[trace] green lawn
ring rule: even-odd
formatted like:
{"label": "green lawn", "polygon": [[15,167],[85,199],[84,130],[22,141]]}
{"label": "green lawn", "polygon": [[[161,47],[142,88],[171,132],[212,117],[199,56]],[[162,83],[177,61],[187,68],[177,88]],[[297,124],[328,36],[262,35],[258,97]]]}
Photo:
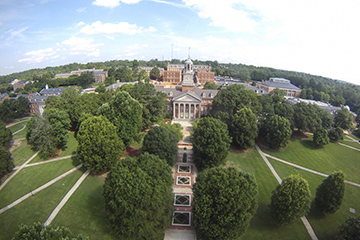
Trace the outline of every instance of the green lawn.
{"label": "green lawn", "polygon": [[360,143],[359,142],[349,141],[345,141],[345,139],[340,141],[338,142],[340,142],[347,145],[360,149]]}
{"label": "green lawn", "polygon": [[[18,229],[18,227],[21,223],[30,224],[34,222],[39,222],[44,223],[54,209],[83,173],[82,171],[77,171],[60,180],[54,184],[33,196],[25,200],[16,206],[6,211],[0,215],[0,240],[9,240],[14,234]],[[68,215],[69,219],[73,217],[73,215]]]}
{"label": "green lawn", "polygon": [[242,153],[231,151],[227,157],[228,165],[236,167],[240,169],[251,173],[255,176],[258,186],[258,193],[257,197],[259,206],[257,212],[251,221],[250,227],[241,239],[275,239],[273,240],[282,239],[311,239],[300,219],[295,223],[289,226],[278,226],[272,220],[268,206],[270,203],[271,192],[278,184],[275,178],[259,154],[255,149],[247,153]]}
{"label": "green lawn", "polygon": [[78,165],[77,160],[67,159],[56,162],[43,164],[36,166],[24,168],[13,178],[7,184],[0,192],[0,208],[4,207],[19,198],[33,190],[41,186],[51,180],[55,178]]}
{"label": "green lawn", "polygon": [[[14,133],[19,130],[23,128],[26,124],[26,122],[23,122],[16,124],[10,127],[7,128],[10,129],[12,133]],[[25,132],[25,129],[24,130]]]}
{"label": "green lawn", "polygon": [[263,151],[273,156],[277,157],[286,161],[291,162],[310,169],[327,174],[331,174],[333,171],[342,170],[346,176],[346,180],[352,181],[360,184],[360,168],[354,167],[359,165],[360,151],[353,150],[335,143],[331,143],[321,148],[314,147],[312,140],[312,135],[308,138],[298,139],[291,139],[289,144],[283,151],[276,151],[262,147]]}
{"label": "green lawn", "polygon": [[36,151],[32,149],[30,145],[28,145],[26,140],[21,140],[20,144],[12,153],[12,157],[14,160],[14,162],[15,166],[19,166],[25,162],[27,160],[34,154],[36,153]]}
{"label": "green lawn", "polygon": [[[344,223],[347,218],[353,215],[348,209],[353,208],[359,211],[360,209],[360,188],[347,184],[345,186],[345,193],[344,197],[343,202],[340,209],[334,214],[327,216],[320,214],[313,210],[309,213],[307,217],[315,232],[319,239],[335,239],[336,234],[338,234],[339,230],[339,226]],[[290,166],[279,162],[274,160],[268,159],[282,179],[292,174],[298,174],[309,182],[310,189],[312,193],[312,197],[314,198],[316,193],[316,189],[321,183],[325,178],[321,176],[310,173]]]}
{"label": "green lawn", "polygon": [[26,132],[27,132],[26,128],[21,131],[14,135],[13,136],[13,140],[21,139],[26,137]]}
{"label": "green lawn", "polygon": [[105,210],[104,202],[102,194],[102,188],[104,181],[104,177],[89,175],[79,187],[53,221],[53,226],[68,226],[73,233],[87,235],[92,239],[100,239],[105,240],[118,239],[115,235],[111,234],[107,217]]}

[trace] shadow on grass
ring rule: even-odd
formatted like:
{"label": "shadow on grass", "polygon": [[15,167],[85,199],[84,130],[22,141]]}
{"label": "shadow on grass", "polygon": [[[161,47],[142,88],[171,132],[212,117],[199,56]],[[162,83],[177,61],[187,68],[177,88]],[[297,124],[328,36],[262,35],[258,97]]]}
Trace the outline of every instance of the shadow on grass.
{"label": "shadow on grass", "polygon": [[311,150],[315,150],[318,149],[315,145],[314,147],[313,141],[309,140],[300,140],[300,144],[304,147]]}

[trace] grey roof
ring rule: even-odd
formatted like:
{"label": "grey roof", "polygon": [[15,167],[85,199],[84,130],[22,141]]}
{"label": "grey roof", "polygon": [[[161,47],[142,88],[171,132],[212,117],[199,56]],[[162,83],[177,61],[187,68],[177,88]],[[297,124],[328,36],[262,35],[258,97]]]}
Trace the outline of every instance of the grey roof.
{"label": "grey roof", "polygon": [[29,102],[32,103],[45,103],[45,102],[48,97],[49,96],[34,96],[33,98],[29,99]]}
{"label": "grey roof", "polygon": [[27,99],[28,99],[29,95],[30,94],[18,94],[16,97],[17,100],[19,97],[23,97]]}
{"label": "grey roof", "polygon": [[44,94],[51,94],[58,95],[66,88],[47,88],[49,89],[43,88],[45,89],[42,89],[39,93],[43,95]]}
{"label": "grey roof", "polygon": [[29,82],[26,80],[22,81],[20,81],[14,84],[15,85],[26,84]]}
{"label": "grey roof", "polygon": [[0,103],[4,98],[10,96],[6,93],[0,93]]}
{"label": "grey roof", "polygon": [[270,78],[270,80],[263,83],[261,82],[256,83],[261,86],[265,86],[274,88],[285,89],[296,90],[301,91],[301,89],[296,86],[292,84],[291,84],[290,80],[285,79],[281,78]]}
{"label": "grey roof", "polygon": [[[217,94],[219,90],[202,89],[194,88],[194,92],[188,91],[183,92],[179,89],[173,88],[159,88],[155,87],[156,90],[162,92],[163,92],[169,97],[173,97],[174,99],[186,93],[189,93],[195,97],[199,98],[200,99],[210,99],[214,98]],[[171,92],[172,94],[172,95],[170,94]]]}
{"label": "grey roof", "polygon": [[329,113],[334,114],[339,110],[343,109],[341,107],[337,107],[333,106],[330,104],[319,101],[306,99],[296,98],[288,98],[287,100],[286,98],[286,103],[288,103],[290,105],[294,105],[298,103],[303,102],[307,104],[311,104],[316,105],[323,109],[327,110]]}
{"label": "grey roof", "polygon": [[255,93],[260,94],[268,94],[268,92],[267,91],[254,86],[250,85],[249,84],[237,81],[228,81],[224,83],[223,82],[222,86],[225,87],[229,86],[233,84],[236,84],[245,86],[245,89],[248,90],[253,90]]}
{"label": "grey roof", "polygon": [[134,82],[120,82],[112,84],[104,88],[107,89],[115,89],[120,87],[125,84],[130,84],[134,85],[139,82],[136,81]]}

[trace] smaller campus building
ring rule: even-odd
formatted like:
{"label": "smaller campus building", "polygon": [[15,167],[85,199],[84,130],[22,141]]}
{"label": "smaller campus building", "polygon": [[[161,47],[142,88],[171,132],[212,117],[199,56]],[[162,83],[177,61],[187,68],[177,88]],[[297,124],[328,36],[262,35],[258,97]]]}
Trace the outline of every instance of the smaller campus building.
{"label": "smaller campus building", "polygon": [[282,78],[277,78],[273,77],[275,78],[271,78],[267,81],[262,81],[257,83],[257,86],[262,89],[270,93],[272,91],[278,88],[282,90],[286,91],[286,96],[291,97],[299,97],[301,92],[301,89],[296,86],[292,84],[291,84],[290,80]]}

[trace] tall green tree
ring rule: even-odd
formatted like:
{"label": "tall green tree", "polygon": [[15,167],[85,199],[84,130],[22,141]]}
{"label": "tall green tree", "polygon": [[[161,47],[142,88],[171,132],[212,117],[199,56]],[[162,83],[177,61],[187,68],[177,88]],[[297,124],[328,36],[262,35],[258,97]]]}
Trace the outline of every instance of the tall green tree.
{"label": "tall green tree", "polygon": [[165,161],[154,155],[146,153],[136,158],[129,157],[117,163],[110,171],[105,180],[103,192],[106,210],[110,223],[111,229],[118,235],[120,239],[138,240],[143,239],[163,239],[165,230],[169,227],[171,221],[173,208],[172,206],[173,202],[172,185],[173,184],[172,171],[170,167]]}
{"label": "tall green tree", "polygon": [[3,121],[0,120],[0,145],[3,146],[7,147],[12,139],[12,134],[10,129],[6,128],[6,126]]}
{"label": "tall green tree", "polygon": [[327,214],[332,214],[336,212],[340,208],[344,194],[345,190],[345,174],[341,171],[337,171],[328,176],[318,187],[316,191],[316,195],[314,201],[315,206],[318,210]]}
{"label": "tall green tree", "polygon": [[54,155],[58,151],[57,146],[57,142],[56,138],[53,133],[52,127],[48,119],[38,115],[33,115],[31,119],[29,120],[27,130],[26,138],[29,143],[33,145],[36,149],[40,151],[41,155],[45,158]]}
{"label": "tall green tree", "polygon": [[285,148],[287,145],[291,136],[292,132],[289,120],[283,117],[276,115],[275,115],[265,120],[265,121],[262,127],[262,132],[264,136],[266,143],[272,148]]}
{"label": "tall green tree", "polygon": [[258,132],[257,124],[257,120],[256,116],[252,113],[251,109],[245,107],[241,109],[234,115],[231,124],[229,128],[230,136],[231,136],[234,143],[240,147],[245,149],[246,148],[254,147],[255,139],[257,136],[257,130]]}
{"label": "tall green tree", "polygon": [[344,135],[343,130],[339,127],[335,127],[337,128],[330,129],[328,132],[328,136],[330,140],[335,141],[343,140],[344,137],[342,136]]}
{"label": "tall green tree", "polygon": [[218,167],[207,169],[198,174],[193,189],[194,198],[192,211],[194,215],[194,223],[197,235],[197,239],[226,239],[230,240],[239,239],[242,234],[244,234],[250,223],[251,219],[255,213],[257,208],[256,193],[257,195],[257,186],[254,177],[248,173],[239,171],[234,168],[227,168]]}
{"label": "tall green tree", "polygon": [[226,124],[219,120],[211,117],[205,117],[197,120],[196,124],[194,126],[194,130],[191,135],[193,146],[194,161],[198,169],[202,169],[210,167],[215,167],[220,165],[224,163],[225,159],[228,154],[231,141]]}
{"label": "tall green tree", "polygon": [[216,90],[217,88],[216,84],[215,83],[207,82],[206,82],[204,86],[204,89],[212,89]]}
{"label": "tall green tree", "polygon": [[109,119],[110,122],[116,126],[116,131],[121,140],[126,144],[124,145],[128,145],[134,140],[138,140],[140,131],[142,126],[142,105],[138,101],[133,98],[125,91],[116,92],[109,103],[104,103],[99,109],[99,113]]}
{"label": "tall green tree", "polygon": [[54,137],[55,137],[56,143],[56,147],[59,148],[64,149],[67,143],[68,135],[68,129],[70,126],[70,122],[69,115],[64,111],[56,109],[49,109],[44,111],[43,117],[48,120],[52,128],[51,132]]}
{"label": "tall green tree", "polygon": [[222,90],[214,97],[212,108],[211,115],[220,120],[224,122],[229,126],[231,122],[233,117],[239,109],[244,108],[242,107],[247,107],[251,109],[253,113],[257,114],[261,109],[261,105],[257,98],[256,92],[250,90],[246,90],[244,86],[236,84],[234,84]]}
{"label": "tall green tree", "polygon": [[120,158],[122,153],[124,149],[124,145],[116,133],[116,127],[104,116],[95,117],[90,117],[81,123],[79,131],[77,135],[77,139],[79,143],[77,149],[77,155],[80,162],[84,164],[84,166],[92,170],[97,173],[102,173],[106,171]]}
{"label": "tall green tree", "polygon": [[40,222],[34,222],[34,223],[30,225],[22,224],[19,226],[19,230],[15,233],[12,239],[13,240],[22,240],[26,239],[37,240],[58,240],[62,239],[73,240],[89,240],[89,237],[80,235],[74,236],[68,228],[64,227],[57,227],[55,228],[51,226],[44,227]]}
{"label": "tall green tree", "polygon": [[164,159],[171,167],[176,163],[176,159],[178,152],[178,148],[177,144],[179,140],[178,133],[173,130],[163,126],[155,127],[149,130],[145,136],[143,141],[142,152],[146,152],[157,155],[159,158]]}
{"label": "tall green tree", "polygon": [[293,106],[294,110],[294,127],[298,128],[299,131],[309,132],[313,132],[314,131],[321,126],[322,126],[322,121],[318,113],[319,109],[318,105],[308,104],[301,102]]}
{"label": "tall green tree", "polygon": [[153,69],[151,70],[149,76],[150,74],[150,79],[155,80],[159,78],[160,76],[160,71],[157,67],[153,67],[155,68],[151,68]]}
{"label": "tall green tree", "polygon": [[12,160],[11,154],[7,148],[1,145],[0,146],[0,176],[5,173],[8,172],[10,172],[14,166],[14,165],[13,158]]}
{"label": "tall green tree", "polygon": [[337,111],[335,116],[334,119],[334,123],[335,127],[340,127],[343,129],[347,130],[351,128],[352,127],[352,123],[353,117],[352,117],[350,112],[347,108],[343,108],[343,109]]}
{"label": "tall green tree", "polygon": [[311,200],[311,194],[308,183],[306,180],[297,175],[291,175],[284,179],[281,184],[277,186],[275,190],[272,192],[270,208],[271,213],[274,219],[280,224],[289,223],[293,223],[297,219],[307,214],[310,208]]}
{"label": "tall green tree", "polygon": [[154,123],[161,121],[165,117],[166,111],[166,107],[170,104],[166,99],[166,94],[156,90],[153,84],[139,82],[129,89],[129,94],[143,106],[142,111],[142,128],[148,128]]}
{"label": "tall green tree", "polygon": [[313,143],[317,146],[323,146],[329,144],[330,140],[329,141],[328,133],[325,129],[319,128],[314,131],[313,139]]}
{"label": "tall green tree", "polygon": [[360,232],[360,215],[356,215],[358,216],[353,216],[348,218],[345,222],[345,223],[340,226],[340,231],[338,237],[339,240],[359,240]]}

